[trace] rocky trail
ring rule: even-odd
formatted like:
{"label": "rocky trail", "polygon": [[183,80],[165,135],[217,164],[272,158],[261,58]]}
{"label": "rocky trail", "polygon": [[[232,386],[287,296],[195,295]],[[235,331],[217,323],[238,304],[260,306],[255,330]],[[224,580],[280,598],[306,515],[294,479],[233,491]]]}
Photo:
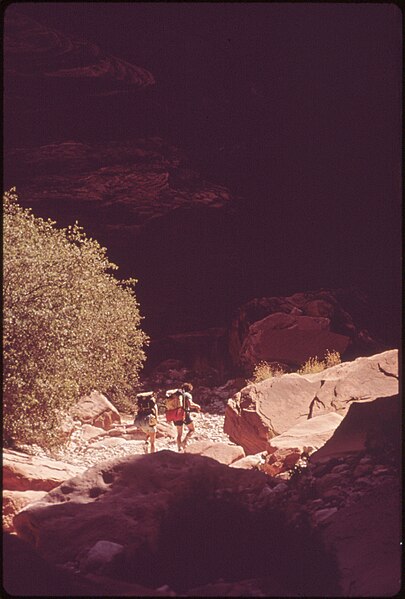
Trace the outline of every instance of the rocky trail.
{"label": "rocky trail", "polygon": [[[122,424],[107,432],[101,432],[94,438],[86,439],[82,427],[78,427],[72,434],[68,444],[57,451],[53,452],[52,457],[74,465],[87,468],[107,459],[144,454],[145,452],[145,441],[141,438],[136,439],[132,437],[141,436],[133,425],[133,417],[121,413]],[[189,442],[188,449],[197,442],[206,441],[225,443],[230,443],[229,438],[223,431],[224,423],[224,415],[206,413],[194,414],[195,432]],[[158,437],[156,443],[156,451],[166,450],[178,451],[175,438],[176,432],[174,425],[166,424],[164,416],[160,416]],[[46,455],[43,450],[37,447],[37,455]]]}

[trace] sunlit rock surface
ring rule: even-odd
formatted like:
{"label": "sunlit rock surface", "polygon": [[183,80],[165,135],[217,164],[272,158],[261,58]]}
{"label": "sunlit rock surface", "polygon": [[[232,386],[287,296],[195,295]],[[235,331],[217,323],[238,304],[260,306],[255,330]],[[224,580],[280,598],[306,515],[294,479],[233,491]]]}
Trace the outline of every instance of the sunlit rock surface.
{"label": "sunlit rock surface", "polygon": [[82,472],[83,468],[49,458],[44,458],[33,455],[31,456],[21,452],[9,449],[3,450],[3,488],[14,491],[48,491],[56,487],[63,481]]}
{"label": "sunlit rock surface", "polygon": [[83,423],[91,425],[107,430],[111,428],[113,424],[120,424],[121,420],[119,412],[113,404],[102,394],[97,391],[92,391],[89,395],[80,398],[78,402],[73,405],[71,411],[73,416]]}
{"label": "sunlit rock surface", "polygon": [[281,434],[296,425],[316,416],[332,412],[344,415],[352,402],[368,400],[383,396],[389,396],[398,392],[398,350],[390,350],[374,356],[358,358],[352,362],[344,362],[318,373],[302,375],[294,373],[267,379],[259,383],[248,385],[229,400],[226,408],[224,429],[232,441],[242,446],[248,454],[254,454],[267,448],[268,441],[273,437]]}

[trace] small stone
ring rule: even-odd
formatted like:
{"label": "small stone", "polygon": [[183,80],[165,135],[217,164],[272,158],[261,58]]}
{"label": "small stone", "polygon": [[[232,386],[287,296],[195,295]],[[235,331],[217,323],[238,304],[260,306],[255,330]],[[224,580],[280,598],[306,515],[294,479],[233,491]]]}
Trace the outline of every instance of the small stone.
{"label": "small stone", "polygon": [[334,514],[338,511],[337,507],[330,507],[332,508],[327,508],[318,510],[314,512],[313,516],[312,516],[315,523],[315,524],[320,525],[318,524],[324,523]]}
{"label": "small stone", "polygon": [[386,467],[382,466],[378,466],[374,468],[373,473],[374,476],[379,476],[390,473],[390,470]]}

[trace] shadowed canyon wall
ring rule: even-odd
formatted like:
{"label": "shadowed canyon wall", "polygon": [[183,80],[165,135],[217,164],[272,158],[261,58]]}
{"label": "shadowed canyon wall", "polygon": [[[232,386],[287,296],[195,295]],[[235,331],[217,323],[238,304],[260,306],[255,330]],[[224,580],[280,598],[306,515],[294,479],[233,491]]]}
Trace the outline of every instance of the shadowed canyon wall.
{"label": "shadowed canyon wall", "polygon": [[400,314],[400,95],[399,19],[393,6],[297,7],[256,4],[254,12],[241,5],[137,4],[66,4],[50,11],[48,4],[22,4],[7,8],[5,23],[5,187],[16,186],[22,203],[64,225],[78,219],[88,232],[108,248],[110,257],[120,265],[120,274],[139,278],[138,290],[146,331],[155,336],[228,324],[236,307],[255,297],[281,295],[323,287],[346,288],[356,284],[370,297],[364,325],[393,345],[398,343]]}

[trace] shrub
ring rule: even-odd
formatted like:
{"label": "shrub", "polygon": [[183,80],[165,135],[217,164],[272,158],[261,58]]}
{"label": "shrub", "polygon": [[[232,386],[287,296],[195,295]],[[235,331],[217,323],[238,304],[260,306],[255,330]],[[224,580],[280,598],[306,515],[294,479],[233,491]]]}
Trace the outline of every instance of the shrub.
{"label": "shrub", "polygon": [[64,229],[58,229],[53,221],[35,217],[30,210],[19,206],[14,188],[3,195],[4,224],[3,333],[4,362],[3,369],[3,418],[5,439],[52,445],[59,445],[58,430],[63,415],[77,398],[95,389],[107,395],[118,408],[125,405],[125,399],[138,382],[138,376],[145,357],[143,347],[147,342],[147,338],[140,328],[140,314],[133,288],[136,280],[120,281],[109,272],[119,268],[107,259],[106,250],[96,241],[87,237],[77,223]]}
{"label": "shrub", "polygon": [[285,373],[281,366],[277,364],[272,364],[265,361],[262,361],[254,367],[252,378],[247,383],[253,384],[258,383],[264,380],[274,377],[283,375]]}
{"label": "shrub", "polygon": [[318,360],[317,356],[313,358],[309,358],[300,368],[297,372],[300,374],[308,374],[320,372],[326,369],[341,363],[341,358],[339,352],[335,351],[329,352],[331,351],[327,350],[324,360]]}

